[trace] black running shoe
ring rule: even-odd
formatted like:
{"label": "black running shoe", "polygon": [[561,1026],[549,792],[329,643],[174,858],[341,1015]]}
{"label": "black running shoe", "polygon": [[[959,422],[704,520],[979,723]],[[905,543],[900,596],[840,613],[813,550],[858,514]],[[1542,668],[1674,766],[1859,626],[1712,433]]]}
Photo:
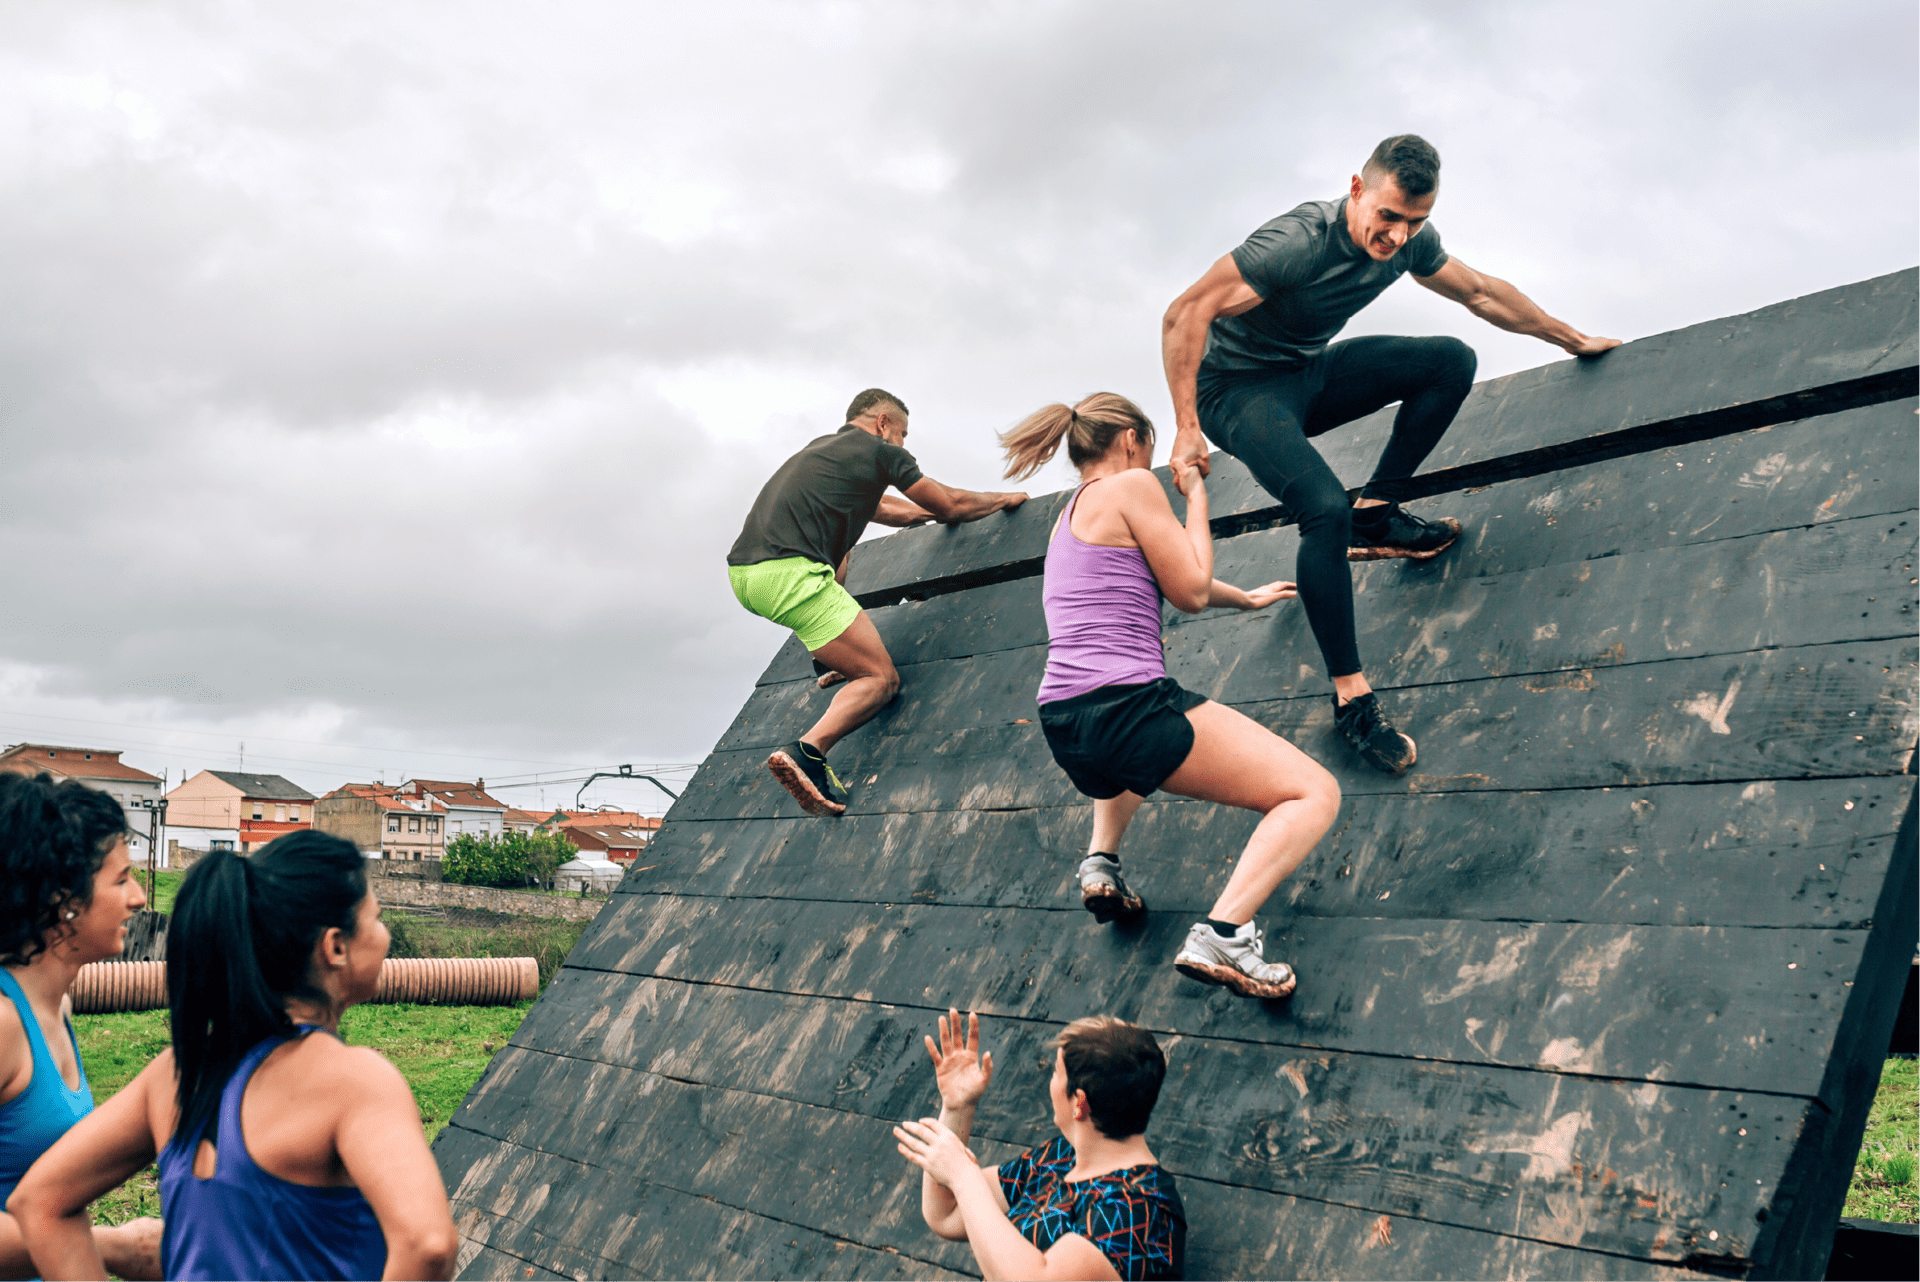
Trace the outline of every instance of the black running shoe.
{"label": "black running shoe", "polygon": [[1430,521],[1403,511],[1396,502],[1353,510],[1348,560],[1353,561],[1399,558],[1426,560],[1438,555],[1459,537],[1462,528],[1459,520],[1448,518]]}
{"label": "black running shoe", "polygon": [[809,814],[835,816],[845,813],[848,793],[828,766],[823,755],[803,742],[797,741],[785,748],[774,751],[767,760],[768,769]]}
{"label": "black running shoe", "polygon": [[1336,695],[1335,725],[1360,757],[1369,765],[1386,773],[1397,775],[1405,773],[1416,761],[1416,747],[1412,738],[1395,729],[1380,706],[1375,693],[1371,692],[1340,706]]}

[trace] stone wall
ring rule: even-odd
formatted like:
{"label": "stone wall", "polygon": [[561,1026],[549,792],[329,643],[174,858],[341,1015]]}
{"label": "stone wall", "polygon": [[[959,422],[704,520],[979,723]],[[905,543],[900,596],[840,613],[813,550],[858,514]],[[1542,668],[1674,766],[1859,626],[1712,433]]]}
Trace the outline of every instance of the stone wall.
{"label": "stone wall", "polygon": [[506,914],[578,921],[591,921],[607,901],[607,895],[565,896],[377,876],[372,879],[374,892],[382,902],[423,907],[452,907],[471,908]]}

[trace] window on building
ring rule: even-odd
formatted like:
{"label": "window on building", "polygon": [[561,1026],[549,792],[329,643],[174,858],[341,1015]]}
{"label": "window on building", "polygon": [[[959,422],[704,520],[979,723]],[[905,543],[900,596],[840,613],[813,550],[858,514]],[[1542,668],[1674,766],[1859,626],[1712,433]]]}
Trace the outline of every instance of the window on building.
{"label": "window on building", "polygon": [[290,807],[290,817],[292,822],[301,822],[301,816],[300,812],[301,808],[297,803]]}
{"label": "window on building", "polygon": [[252,819],[258,821],[264,819],[264,810],[263,803],[259,802],[254,802],[252,808]]}
{"label": "window on building", "polygon": [[214,839],[210,841],[210,850],[215,851],[233,851],[235,847],[235,843],[230,840]]}
{"label": "window on building", "polygon": [[399,816],[389,816],[387,820],[387,831],[390,833],[399,833],[401,830],[401,821]]}
{"label": "window on building", "polygon": [[457,833],[463,831],[463,821],[457,820],[449,820],[449,831]]}
{"label": "window on building", "polygon": [[430,833],[438,833],[440,821],[437,817],[427,819],[427,831]]}
{"label": "window on building", "polygon": [[410,817],[408,821],[408,831],[412,833],[417,833],[421,831],[421,820],[417,817]]}
{"label": "window on building", "polygon": [[275,822],[286,823],[288,811],[286,805],[276,805],[275,810]]}

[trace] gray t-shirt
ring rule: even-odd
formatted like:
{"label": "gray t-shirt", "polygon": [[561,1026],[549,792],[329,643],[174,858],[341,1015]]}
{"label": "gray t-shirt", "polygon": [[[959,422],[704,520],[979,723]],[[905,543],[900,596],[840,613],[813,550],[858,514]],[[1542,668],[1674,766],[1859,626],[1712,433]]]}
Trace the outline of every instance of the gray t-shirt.
{"label": "gray t-shirt", "polygon": [[903,491],[923,479],[915,458],[907,451],[848,423],[835,433],[816,438],[787,460],[761,490],[727,559],[728,565],[741,566],[796,556],[806,557],[835,568],[861,536],[889,485]]}
{"label": "gray t-shirt", "polygon": [[1214,319],[1201,369],[1211,371],[1253,370],[1303,365],[1315,358],[1353,316],[1407,271],[1424,278],[1440,270],[1449,261],[1436,228],[1429,221],[1387,262],[1377,262],[1353,240],[1346,226],[1347,198],[1335,202],[1309,201],[1261,226],[1231,253],[1243,279],[1264,301],[1241,315]]}

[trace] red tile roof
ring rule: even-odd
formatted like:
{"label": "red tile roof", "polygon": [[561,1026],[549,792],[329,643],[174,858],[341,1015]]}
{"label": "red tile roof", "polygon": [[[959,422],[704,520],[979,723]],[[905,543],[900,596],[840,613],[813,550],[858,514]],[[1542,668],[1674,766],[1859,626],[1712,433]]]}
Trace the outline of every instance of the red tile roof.
{"label": "red tile roof", "polygon": [[21,743],[0,754],[0,768],[29,775],[44,771],[58,778],[103,779],[160,783],[159,777],[125,764],[118,759],[122,751]]}

